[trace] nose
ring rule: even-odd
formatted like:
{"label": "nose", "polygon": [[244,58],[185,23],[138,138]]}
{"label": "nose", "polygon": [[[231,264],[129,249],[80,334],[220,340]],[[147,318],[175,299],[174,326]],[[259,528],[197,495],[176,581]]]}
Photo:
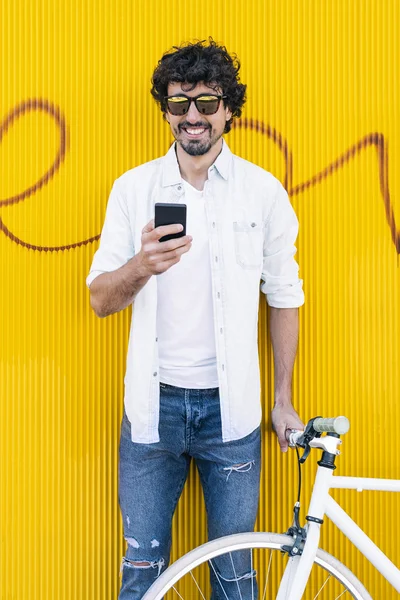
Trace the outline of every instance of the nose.
{"label": "nose", "polygon": [[190,107],[186,115],[185,116],[187,120],[194,123],[197,122],[202,115],[199,112],[194,102],[191,102]]}

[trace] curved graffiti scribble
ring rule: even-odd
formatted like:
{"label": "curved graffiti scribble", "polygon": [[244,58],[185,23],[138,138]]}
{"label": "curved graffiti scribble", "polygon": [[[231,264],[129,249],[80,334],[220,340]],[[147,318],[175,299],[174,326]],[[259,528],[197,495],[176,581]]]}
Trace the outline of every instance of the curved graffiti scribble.
{"label": "curved graffiti scribble", "polygon": [[65,119],[60,110],[57,106],[46,100],[40,99],[29,99],[14,107],[0,124],[0,144],[3,137],[18,118],[29,112],[40,110],[50,115],[54,120],[59,128],[60,136],[60,142],[58,151],[53,163],[46,173],[33,185],[15,196],[0,201],[0,207],[17,203],[25,199],[35,193],[49,182],[59,168],[65,157],[67,146],[67,128]]}
{"label": "curved graffiti scribble", "polygon": [[77,248],[91,243],[100,239],[100,234],[79,242],[67,245],[53,247],[47,246],[40,246],[28,243],[22,240],[15,235],[8,229],[0,217],[0,229],[11,241],[28,249],[37,251],[46,252],[62,251]]}
{"label": "curved graffiti scribble", "polygon": [[328,166],[305,182],[292,186],[292,164],[293,166],[292,154],[288,149],[288,145],[286,141],[279,132],[267,125],[259,121],[251,119],[245,119],[237,122],[235,126],[238,128],[248,129],[262,133],[272,140],[279,148],[284,156],[285,166],[284,186],[292,197],[303,192],[309,188],[318,184],[341,168],[363,150],[369,146],[375,146],[377,152],[380,188],[384,204],[386,219],[390,229],[392,240],[398,254],[400,254],[400,231],[397,230],[393,207],[391,202],[389,186],[388,155],[387,144],[383,135],[377,132],[368,134],[351,147]]}
{"label": "curved graffiti scribble", "polygon": [[[285,164],[284,185],[290,196],[297,195],[318,184],[341,168],[363,150],[369,146],[375,146],[377,151],[380,187],[381,194],[383,199],[386,217],[396,251],[400,255],[400,231],[397,230],[393,207],[391,202],[388,177],[388,155],[387,144],[382,133],[371,133],[365,136],[324,169],[306,181],[295,186],[292,185],[293,162],[293,156],[284,137],[273,128],[257,120],[244,118],[233,123],[236,129],[248,129],[265,135],[281,150]],[[17,203],[32,195],[49,182],[59,168],[65,157],[67,146],[67,128],[65,119],[59,108],[50,102],[42,99],[31,99],[16,106],[0,124],[0,140],[17,118],[33,110],[41,110],[53,117],[59,128],[60,134],[60,145],[53,164],[45,174],[32,186],[17,195],[0,201],[0,207]],[[79,242],[67,245],[50,247],[34,245],[24,241],[11,232],[0,218],[0,229],[11,241],[28,249],[47,252],[70,250],[86,245],[99,240],[100,234]]]}
{"label": "curved graffiti scribble", "polygon": [[[59,107],[47,100],[46,99],[29,99],[15,106],[6,116],[0,124],[0,144],[3,137],[18,118],[30,112],[39,110],[45,112],[53,118],[59,130],[60,139],[58,151],[51,166],[39,180],[31,186],[18,194],[6,199],[0,200],[0,207],[15,204],[24,200],[37,192],[52,179],[64,160],[68,146],[68,131],[65,118]],[[99,239],[99,235],[84,241],[64,246],[50,247],[34,245],[23,241],[11,232],[0,217],[0,229],[11,241],[28,249],[47,252],[48,251],[59,251],[71,249],[90,243]]]}

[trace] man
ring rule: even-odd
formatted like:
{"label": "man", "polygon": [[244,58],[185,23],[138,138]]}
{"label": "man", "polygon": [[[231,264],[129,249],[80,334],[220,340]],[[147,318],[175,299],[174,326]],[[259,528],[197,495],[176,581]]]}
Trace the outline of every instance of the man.
{"label": "man", "polygon": [[[88,280],[92,308],[101,318],[133,305],[125,382],[125,410],[121,431],[119,474],[120,503],[128,549],[123,560],[120,600],[139,600],[168,563],[171,543],[171,521],[193,457],[197,464],[205,497],[209,538],[253,530],[257,512],[260,469],[260,387],[257,342],[257,326],[260,284],[270,306],[270,323],[275,365],[275,404],[271,418],[282,450],[286,450],[285,429],[304,427],[291,404],[292,374],[298,339],[298,307],[304,303],[302,285],[294,258],[298,224],[284,188],[269,172],[232,154],[221,136],[229,131],[234,117],[240,117],[247,87],[239,82],[239,62],[211,39],[208,43],[200,42],[176,47],[161,58],[152,78],[152,92],[176,141],[165,156],[135,168],[117,178],[110,195],[99,249],[95,254]],[[221,560],[215,560],[217,575],[211,573],[214,599],[237,598],[237,577],[251,585],[252,573],[248,552],[235,557],[235,571]],[[154,204],[159,202],[187,204],[187,236],[160,242],[162,236],[182,231],[179,224],[154,228]]]}

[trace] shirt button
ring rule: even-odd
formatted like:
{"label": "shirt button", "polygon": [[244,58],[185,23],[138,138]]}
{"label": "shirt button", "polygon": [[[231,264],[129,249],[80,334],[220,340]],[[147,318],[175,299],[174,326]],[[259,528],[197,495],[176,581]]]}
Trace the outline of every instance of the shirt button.
{"label": "shirt button", "polygon": [[158,337],[156,337],[155,341],[158,342]]}
{"label": "shirt button", "polygon": [[216,224],[214,221],[212,224],[212,225],[215,229]]}
{"label": "shirt button", "polygon": [[182,186],[180,185],[178,185],[177,189],[180,191],[182,188]]}
{"label": "shirt button", "polygon": [[153,375],[155,378],[157,376],[157,372],[154,372]]}

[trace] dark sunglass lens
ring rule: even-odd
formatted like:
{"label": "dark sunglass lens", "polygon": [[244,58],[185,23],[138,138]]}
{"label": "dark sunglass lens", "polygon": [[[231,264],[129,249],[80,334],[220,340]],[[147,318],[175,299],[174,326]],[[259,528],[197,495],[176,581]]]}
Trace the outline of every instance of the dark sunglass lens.
{"label": "dark sunglass lens", "polygon": [[180,97],[172,98],[167,100],[168,108],[169,112],[173,115],[178,116],[184,115],[188,111],[188,107],[189,103],[187,99]]}
{"label": "dark sunglass lens", "polygon": [[203,96],[198,98],[196,103],[198,111],[202,114],[207,115],[211,115],[217,112],[219,104],[219,99],[213,96]]}

